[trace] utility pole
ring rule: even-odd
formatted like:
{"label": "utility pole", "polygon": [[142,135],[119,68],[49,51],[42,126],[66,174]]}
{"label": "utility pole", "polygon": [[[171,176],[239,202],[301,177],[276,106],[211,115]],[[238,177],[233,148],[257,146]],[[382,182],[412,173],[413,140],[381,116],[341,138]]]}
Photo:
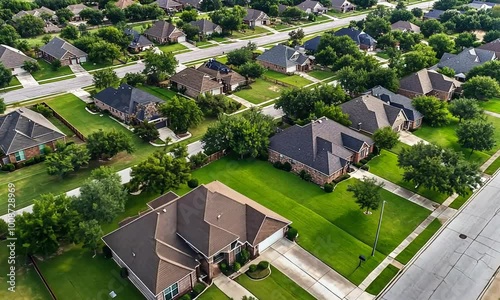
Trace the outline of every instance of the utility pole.
{"label": "utility pole", "polygon": [[379,220],[378,224],[377,233],[376,231],[376,236],[372,252],[371,256],[374,256],[375,253],[378,240],[381,226],[383,216],[384,208],[386,202],[385,199],[382,203],[382,206]]}

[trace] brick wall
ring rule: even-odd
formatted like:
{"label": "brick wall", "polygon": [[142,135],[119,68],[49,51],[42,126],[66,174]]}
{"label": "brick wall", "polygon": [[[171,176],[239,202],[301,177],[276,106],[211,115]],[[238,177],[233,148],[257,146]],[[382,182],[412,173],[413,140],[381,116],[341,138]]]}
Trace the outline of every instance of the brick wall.
{"label": "brick wall", "polygon": [[[39,146],[35,146],[27,149],[24,149],[25,159],[24,161],[29,159],[35,156],[43,154],[39,151]],[[55,141],[51,141],[47,143],[43,144],[46,145],[44,146],[53,149],[54,151],[57,140]],[[8,155],[10,163],[16,163],[15,153]],[[65,137],[60,140],[65,141]]]}
{"label": "brick wall", "polygon": [[398,91],[397,93],[405,96],[412,99],[417,96],[423,95],[420,93],[418,93],[402,89],[398,89]]}
{"label": "brick wall", "polygon": [[257,60],[257,62],[263,66],[264,67],[281,73],[286,74],[287,72],[286,68],[272,64],[268,62],[262,61]]}
{"label": "brick wall", "polygon": [[119,119],[123,121],[124,121],[127,116],[122,112],[115,109],[108,105],[97,99],[95,99],[94,102],[96,106],[102,110],[107,110],[111,113],[110,114]]}

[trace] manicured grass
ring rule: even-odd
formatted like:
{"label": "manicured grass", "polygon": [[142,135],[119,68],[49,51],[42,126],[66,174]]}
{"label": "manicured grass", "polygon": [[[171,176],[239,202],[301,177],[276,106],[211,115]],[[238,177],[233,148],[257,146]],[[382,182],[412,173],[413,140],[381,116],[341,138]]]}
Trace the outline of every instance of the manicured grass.
{"label": "manicured grass", "polygon": [[495,173],[500,167],[500,157],[499,157],[483,172],[490,175],[491,175]]}
{"label": "manicured grass", "polygon": [[179,43],[173,43],[175,44],[157,45],[157,46],[160,50],[166,53],[171,52],[188,49],[188,48],[183,45]]}
{"label": "manicured grass", "polygon": [[88,71],[92,71],[98,69],[110,67],[121,64],[122,63],[117,60],[116,60],[111,63],[107,62],[108,63],[98,63],[90,62],[90,61],[82,63],[81,65],[84,69]]}
{"label": "manicured grass", "polygon": [[244,287],[256,297],[262,300],[297,299],[305,300],[309,299],[314,300],[314,297],[281,272],[271,265],[271,275],[264,280],[256,281],[244,274],[241,275],[234,280]]}
{"label": "manicured grass", "polygon": [[241,32],[239,31],[234,31],[230,37],[230,38],[237,39],[251,36],[259,34],[269,33],[270,32],[266,29],[262,27],[256,26],[255,28],[251,29],[247,29]]}
{"label": "manicured grass", "polygon": [[390,59],[389,55],[385,52],[383,51],[379,51],[381,52],[377,52],[376,55],[377,56],[384,59]]}
{"label": "manicured grass", "polygon": [[410,146],[399,141],[398,141],[396,145],[391,149],[388,151],[395,153],[395,154],[399,154],[400,153],[402,149],[406,148],[410,148],[412,146]]}
{"label": "manicured grass", "polygon": [[196,42],[196,46],[198,47],[203,46],[211,45],[213,44],[207,41],[198,41],[200,42]]}
{"label": "manicured grass", "polygon": [[68,137],[74,136],[75,135],[73,131],[64,124],[58,119],[53,116],[51,117],[49,117],[48,120],[53,124],[62,132]]}
{"label": "manicured grass", "polygon": [[[7,275],[10,271],[8,267],[12,266],[6,262],[8,262],[9,252],[6,241],[0,242],[0,261],[2,262],[0,265],[0,299],[21,300],[29,299],[32,300],[51,300],[52,298],[32,265],[27,265],[25,259],[21,257],[17,257],[16,262],[16,268],[15,272],[16,276],[15,281],[15,292],[11,292],[6,288],[10,287],[7,282]],[[20,251],[20,248],[15,249]],[[20,247],[19,243],[17,246]]]}
{"label": "manicured grass", "polygon": [[369,171],[374,174],[403,187],[409,190],[417,193],[427,198],[436,202],[441,203],[445,201],[448,196],[440,193],[436,191],[429,190],[422,187],[415,189],[415,185],[412,183],[403,181],[403,169],[399,168],[397,164],[397,154],[384,150],[382,150],[379,156],[375,157],[368,163],[370,167]]}
{"label": "manicured grass", "polygon": [[167,101],[173,97],[177,95],[177,93],[171,90],[164,88],[154,86],[144,85],[140,85],[142,86],[138,86],[138,88],[155,96],[165,101]]}
{"label": "manicured grass", "polygon": [[457,197],[449,206],[450,208],[459,209],[471,196],[473,192],[469,190],[467,194],[466,195]]}
{"label": "manicured grass", "polygon": [[131,282],[120,277],[120,269],[116,263],[111,259],[106,259],[100,254],[93,258],[93,252],[79,247],[73,247],[68,251],[49,259],[39,263],[41,271],[58,299],[105,299],[109,298],[108,294],[113,290],[117,295],[115,299],[144,299],[144,296],[135,288]]}
{"label": "manicured grass", "polygon": [[73,75],[73,73],[70,68],[69,66],[63,66],[59,68],[60,69],[54,71],[49,63],[48,64],[45,60],[39,59],[38,62],[41,68],[40,70],[33,73],[32,74],[35,79],[35,80],[40,81],[38,80],[50,79],[54,77],[56,77],[68,75]]}
{"label": "manicured grass", "polygon": [[364,14],[371,10],[372,9],[366,9],[356,8],[356,10],[344,13],[342,13],[332,9],[327,12],[328,15],[338,18],[345,18],[362,14]]}
{"label": "manicured grass", "polygon": [[201,300],[229,300],[230,298],[225,295],[218,287],[213,284],[208,288],[196,299]]}
{"label": "manicured grass", "polygon": [[481,106],[483,110],[489,111],[497,113],[500,113],[500,98],[493,98],[488,101],[478,101],[479,105]]}
{"label": "manicured grass", "polygon": [[423,231],[396,257],[396,260],[403,264],[407,264],[415,255],[439,229],[442,224],[438,219],[434,219]]}
{"label": "manicured grass", "polygon": [[334,73],[328,70],[315,70],[310,72],[307,74],[315,78],[321,80],[325,80],[323,79],[329,78],[335,75]]}
{"label": "manicured grass", "polygon": [[235,93],[234,94],[251,102],[257,104],[279,97],[284,87],[261,79],[257,79],[250,85],[251,89],[243,89]]}
{"label": "manicured grass", "polygon": [[51,34],[43,34],[35,37],[29,38],[23,38],[19,40],[26,40],[31,47],[38,46],[40,47],[44,45],[43,38],[45,35],[49,35],[52,38],[57,36],[58,38],[59,34],[60,33],[55,33]]}
{"label": "manicured grass", "polygon": [[12,76],[12,78],[8,86],[10,87],[19,85],[21,84],[17,78],[16,76]]}
{"label": "manicured grass", "polygon": [[[332,194],[324,193],[317,185],[303,181],[298,176],[274,168],[267,162],[252,160],[234,160],[230,158],[224,158],[192,173],[193,177],[198,179],[202,184],[218,180],[287,218],[293,222],[293,226],[299,230],[299,238],[298,243],[308,251],[332,267],[354,283],[359,284],[383,259],[384,255],[377,251],[374,257],[370,255],[378,220],[377,211],[372,215],[364,215],[355,202],[351,194],[346,192],[347,185],[355,179],[341,183]],[[382,224],[382,230],[384,234],[379,241],[378,251],[387,253],[402,241],[430,212],[406,200],[384,192],[383,197],[387,199],[385,214],[389,215]],[[360,268],[356,269],[360,253],[369,258]],[[176,192],[180,194],[187,192],[189,188],[184,188]]]}
{"label": "manicured grass", "polygon": [[418,130],[414,132],[415,135],[427,141],[441,146],[447,148],[453,149],[454,151],[461,152],[467,160],[474,161],[482,164],[493,154],[500,149],[500,118],[498,118],[486,115],[488,122],[492,122],[496,129],[495,132],[495,139],[497,143],[493,149],[489,151],[475,151],[470,156],[470,149],[463,149],[458,143],[458,138],[456,134],[456,129],[458,126],[458,120],[454,118],[450,118],[450,122],[448,125],[439,127],[431,127],[425,124]]}
{"label": "manicured grass", "polygon": [[62,77],[47,80],[41,81],[39,81],[40,86],[41,85],[56,82],[71,79],[76,78],[76,76],[74,75],[70,75]]}
{"label": "manicured grass", "polygon": [[388,265],[371,284],[367,287],[366,292],[367,292],[373,295],[378,295],[387,284],[396,276],[399,271],[400,270],[396,267],[392,265]]}
{"label": "manicured grass", "polygon": [[311,81],[307,79],[297,75],[288,75],[277,72],[271,70],[267,70],[264,74],[265,77],[271,78],[288,84],[297,87],[302,87],[311,83],[313,83]]}

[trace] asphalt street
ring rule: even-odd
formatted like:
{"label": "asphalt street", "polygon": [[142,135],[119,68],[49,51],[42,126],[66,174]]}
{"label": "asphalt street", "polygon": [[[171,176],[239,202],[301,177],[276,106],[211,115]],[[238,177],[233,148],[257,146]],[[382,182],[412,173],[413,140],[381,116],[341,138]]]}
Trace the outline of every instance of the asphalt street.
{"label": "asphalt street", "polygon": [[431,243],[410,264],[406,266],[403,272],[377,299],[390,300],[473,300],[478,299],[500,266],[500,171],[489,180],[467,205],[467,206],[454,217]]}
{"label": "asphalt street", "polygon": [[[1,96],[7,104],[10,104],[25,101],[34,98],[71,91],[87,86],[92,85],[92,75],[85,75],[71,79],[24,88],[7,92]],[[176,55],[177,60],[182,63],[218,56],[229,51],[240,48],[245,45],[250,41],[255,43],[259,46],[274,43],[288,39],[288,31],[270,35],[264,36],[253,39],[241,41],[229,44],[222,44],[218,46],[184,53]],[[318,32],[343,26],[348,25],[350,21],[354,20],[358,21],[364,18],[366,14],[350,17],[303,28],[306,35],[309,35]],[[126,73],[142,71],[144,66],[141,62],[137,64],[123,67],[115,70],[119,77],[123,77]],[[409,10],[415,7],[426,8],[431,7],[434,1],[430,1],[407,6]]]}

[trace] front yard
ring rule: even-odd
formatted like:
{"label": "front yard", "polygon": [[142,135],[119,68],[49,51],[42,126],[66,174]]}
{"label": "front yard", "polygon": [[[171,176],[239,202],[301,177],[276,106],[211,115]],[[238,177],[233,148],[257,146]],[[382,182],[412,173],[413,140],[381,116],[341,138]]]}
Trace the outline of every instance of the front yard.
{"label": "front yard", "polygon": [[254,28],[248,29],[241,31],[233,31],[231,36],[230,37],[230,38],[237,39],[247,38],[248,37],[260,34],[265,34],[270,32],[266,29],[262,27],[257,26]]}
{"label": "front yard", "polygon": [[64,76],[69,75],[73,75],[73,73],[70,68],[69,66],[63,66],[61,67],[57,70],[53,70],[51,65],[44,60],[42,59],[38,59],[38,62],[41,68],[40,70],[32,73],[32,75],[36,81],[50,79],[56,77]]}
{"label": "front yard", "polygon": [[157,45],[158,48],[165,53],[172,52],[189,49],[187,47],[179,43],[172,43],[174,44]]}
{"label": "front yard", "polygon": [[279,97],[284,87],[261,79],[257,79],[250,85],[251,89],[242,89],[234,93],[235,95],[245,99],[255,104],[259,104],[266,101]]}
{"label": "front yard", "polygon": [[499,157],[486,169],[484,173],[491,175],[497,171],[500,167],[500,157]]}
{"label": "front yard", "polygon": [[427,242],[440,228],[442,226],[441,222],[437,219],[435,219],[404,249],[396,258],[396,260],[403,264],[407,264],[413,257]]}
{"label": "front yard", "polygon": [[225,295],[218,287],[213,284],[211,286],[200,295],[199,295],[197,299],[200,300],[229,300],[230,298]]}
{"label": "front yard", "polygon": [[293,86],[298,87],[300,88],[312,83],[311,81],[298,75],[288,75],[284,74],[274,71],[270,70],[266,70],[264,74],[264,76]]}
{"label": "front yard", "polygon": [[271,271],[271,275],[264,279],[259,281],[253,280],[245,274],[239,276],[234,280],[244,287],[260,300],[281,300],[296,299],[305,300],[309,299],[311,300],[315,299],[314,297],[277,269],[270,264]]}
{"label": "front yard", "polygon": [[323,80],[335,76],[335,75],[336,74],[329,70],[315,70],[310,72],[307,74],[319,80]]}

